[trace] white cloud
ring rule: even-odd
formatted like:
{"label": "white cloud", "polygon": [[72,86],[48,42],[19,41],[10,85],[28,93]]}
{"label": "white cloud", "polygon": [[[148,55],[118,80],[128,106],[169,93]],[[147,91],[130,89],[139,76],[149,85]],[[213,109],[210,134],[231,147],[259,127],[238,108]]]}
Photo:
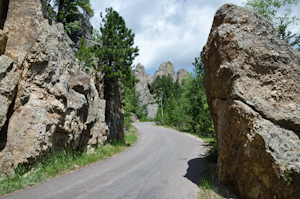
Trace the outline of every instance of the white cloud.
{"label": "white cloud", "polygon": [[218,8],[227,3],[233,3],[241,6],[244,0],[233,0],[229,1],[219,0],[200,1],[194,0],[109,0],[91,0],[92,6],[95,12],[95,16],[91,21],[94,26],[99,26],[100,20],[99,15],[101,11],[105,15],[105,8],[112,7],[119,12],[124,19],[128,28],[132,29],[135,34],[135,44],[140,48],[139,55],[135,60],[134,64],[140,63],[145,66],[146,70],[151,73],[155,72],[162,62],[171,61],[174,65],[176,70],[183,68],[191,72],[193,67],[191,63],[194,62],[194,58],[199,56],[200,52],[205,44],[212,25],[214,15]]}

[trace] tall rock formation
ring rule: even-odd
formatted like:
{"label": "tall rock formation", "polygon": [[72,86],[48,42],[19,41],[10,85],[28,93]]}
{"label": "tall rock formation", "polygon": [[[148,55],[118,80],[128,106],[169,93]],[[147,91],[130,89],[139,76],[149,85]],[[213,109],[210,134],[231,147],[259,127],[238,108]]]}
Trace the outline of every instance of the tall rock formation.
{"label": "tall rock formation", "polygon": [[149,77],[152,79],[151,77],[152,76],[148,76],[143,65],[139,64],[138,64],[135,69],[134,74],[135,77],[140,80],[136,85],[136,86],[135,90],[138,96],[139,100],[139,104],[142,108],[143,105],[146,105],[147,109],[147,118],[155,118],[158,108],[158,103],[157,105],[155,98],[154,100],[154,95],[151,94],[149,89],[152,82],[150,84],[149,79]]}
{"label": "tall rock formation", "polygon": [[188,74],[188,72],[184,69],[179,69],[177,72],[176,76],[178,76],[176,78],[178,81],[180,85],[182,85],[182,81]]}
{"label": "tall rock formation", "polygon": [[[101,146],[108,139],[120,138],[124,137],[124,118],[122,121],[122,107],[118,96],[107,101],[105,97],[105,87],[116,89],[117,82],[111,82],[113,86],[104,84],[104,77],[100,72],[92,71],[86,72],[84,67],[75,56],[75,44],[65,32],[62,24],[45,19],[45,11],[46,0],[32,0],[26,1],[20,0],[10,0],[8,14],[4,26],[4,32],[8,32],[5,54],[0,56],[0,171],[7,174],[12,174],[14,168],[21,164],[29,165],[46,156],[52,150],[68,149],[93,151],[94,147]],[[107,118],[105,111],[112,103],[119,112],[114,112]],[[112,90],[113,94],[119,91]]]}
{"label": "tall rock formation", "polygon": [[147,110],[147,118],[155,118],[158,108],[158,104],[156,100],[152,94],[150,93],[150,89],[151,85],[157,76],[161,76],[166,75],[166,76],[171,75],[171,78],[172,76],[174,82],[178,80],[179,83],[181,84],[183,78],[187,76],[188,72],[184,69],[179,69],[177,73],[175,73],[174,67],[172,63],[169,61],[161,64],[159,68],[153,75],[154,76],[147,75],[147,74],[143,65],[139,64],[136,67],[134,74],[135,77],[140,80],[137,84],[135,89],[137,94],[139,98],[139,104],[141,107],[146,104]]}
{"label": "tall rock formation", "polygon": [[[160,65],[158,70],[153,74],[152,78],[153,82],[157,76],[161,76],[166,75],[166,76],[170,75],[173,79],[174,83],[177,79],[177,76],[174,69],[173,62],[172,64],[169,60],[168,62],[165,62]],[[151,83],[152,85],[152,82]]]}
{"label": "tall rock formation", "polygon": [[211,31],[207,42],[204,48],[202,57],[205,68],[204,83],[208,102],[213,118],[217,139],[219,155],[217,172],[220,181],[233,189],[240,198],[250,199],[255,198],[300,198],[300,69],[300,52],[280,39],[278,34],[270,22],[257,13],[247,9],[230,4],[226,4],[219,8],[215,15]]}

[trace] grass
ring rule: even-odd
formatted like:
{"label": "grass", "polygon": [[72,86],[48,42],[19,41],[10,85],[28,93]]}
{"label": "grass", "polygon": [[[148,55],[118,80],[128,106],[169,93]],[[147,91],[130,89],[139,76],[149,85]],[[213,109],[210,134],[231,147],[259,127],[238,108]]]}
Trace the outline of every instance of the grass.
{"label": "grass", "polygon": [[36,164],[27,168],[21,166],[15,169],[15,176],[8,178],[0,178],[0,196],[18,190],[49,180],[59,175],[65,174],[71,171],[84,167],[93,163],[101,161],[109,158],[119,153],[124,151],[134,144],[137,140],[137,130],[132,125],[130,129],[126,134],[124,140],[106,144],[102,147],[97,148],[94,153],[90,153],[90,154],[85,151],[81,152],[69,152],[65,151],[55,152],[49,155],[49,157],[43,161]]}
{"label": "grass", "polygon": [[218,187],[216,186],[214,186],[214,179],[216,178],[216,174],[214,170],[214,167],[208,166],[207,166],[204,171],[204,175],[199,185],[200,190],[199,194],[199,198],[201,199],[216,198],[221,198],[221,197],[218,191]]}

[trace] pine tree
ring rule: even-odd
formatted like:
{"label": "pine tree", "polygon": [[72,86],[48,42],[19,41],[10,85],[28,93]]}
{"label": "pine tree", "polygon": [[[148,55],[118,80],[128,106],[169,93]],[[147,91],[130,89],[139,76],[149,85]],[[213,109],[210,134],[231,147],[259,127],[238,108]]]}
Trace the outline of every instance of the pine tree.
{"label": "pine tree", "polygon": [[80,47],[79,51],[76,52],[76,56],[80,61],[84,63],[86,67],[91,68],[93,68],[95,65],[95,63],[93,55],[92,48],[88,48],[86,39],[82,35],[80,43]]}
{"label": "pine tree", "polygon": [[[128,128],[130,123],[130,112],[135,112],[134,107],[137,107],[136,103],[137,101],[134,90],[134,86],[137,80],[132,74],[132,63],[134,59],[138,54],[138,47],[132,47],[134,43],[134,35],[131,30],[127,28],[124,19],[119,14],[111,8],[106,9],[107,14],[103,17],[101,12],[100,16],[102,19],[103,24],[100,24],[100,31],[101,35],[100,40],[102,44],[102,47],[96,46],[95,49],[95,53],[99,60],[99,68],[104,75],[104,97],[107,102],[106,111],[106,120],[116,117],[116,111],[115,104],[122,102],[125,112],[125,127]],[[113,140],[118,139],[118,140],[123,139],[121,134],[114,129],[114,124],[109,125],[110,132],[109,139]],[[124,120],[124,116],[121,112],[117,112],[121,120]],[[124,89],[120,89],[120,80]],[[120,93],[120,90],[125,90],[125,92]],[[115,135],[111,133],[115,131]]]}
{"label": "pine tree", "polygon": [[134,35],[131,30],[127,28],[124,20],[119,14],[111,8],[107,8],[106,11],[107,13],[105,17],[102,17],[102,12],[101,15],[102,21],[104,25],[101,24],[100,30],[101,34],[101,40],[103,45],[102,49],[98,49],[96,52],[97,57],[101,60],[100,66],[102,72],[104,72],[107,77],[120,77],[124,83],[132,78],[132,68],[131,66],[134,59],[138,54],[138,47],[132,47],[134,43]]}

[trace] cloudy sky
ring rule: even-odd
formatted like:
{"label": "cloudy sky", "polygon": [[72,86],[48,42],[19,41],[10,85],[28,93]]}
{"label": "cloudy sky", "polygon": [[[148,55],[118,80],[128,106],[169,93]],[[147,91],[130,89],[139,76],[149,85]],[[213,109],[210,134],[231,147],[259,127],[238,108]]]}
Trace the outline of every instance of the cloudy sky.
{"label": "cloudy sky", "polygon": [[[226,3],[233,3],[241,6],[245,0],[156,0],[91,0],[92,7],[96,15],[90,20],[94,27],[98,27],[101,21],[100,16],[101,11],[105,16],[105,8],[110,7],[119,12],[125,21],[128,28],[130,28],[135,35],[135,44],[139,49],[139,56],[135,58],[134,65],[141,63],[145,68],[147,73],[152,75],[159,67],[163,62],[170,61],[173,63],[176,71],[181,68],[183,68],[192,73],[194,58],[199,56],[200,52],[205,44],[207,40],[213,20],[214,15],[217,9]],[[299,25],[295,30],[300,33]],[[297,10],[300,11],[300,5],[297,5]]]}

